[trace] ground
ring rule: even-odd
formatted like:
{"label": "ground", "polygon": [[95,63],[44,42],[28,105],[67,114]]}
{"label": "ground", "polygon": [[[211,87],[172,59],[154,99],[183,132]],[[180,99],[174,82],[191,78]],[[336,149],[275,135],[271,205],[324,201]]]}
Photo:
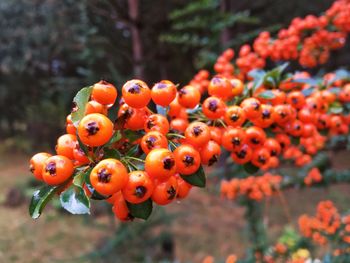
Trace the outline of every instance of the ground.
{"label": "ground", "polygon": [[[22,263],[37,262],[78,262],[81,256],[93,251],[97,248],[103,248],[106,242],[118,226],[108,215],[95,212],[93,217],[67,215],[61,211],[50,206],[38,220],[31,219],[28,214],[28,203],[27,199],[18,206],[6,206],[6,196],[10,188],[19,189],[25,189],[30,175],[27,165],[28,157],[16,154],[1,158],[0,167],[1,182],[0,187],[0,201],[4,204],[0,206],[0,262],[18,262]],[[170,227],[165,226],[152,230],[153,235],[158,235],[165,230],[173,235],[174,245],[174,257],[182,262],[199,262],[205,255],[211,255],[223,259],[232,252],[242,256],[248,242],[245,235],[244,210],[234,203],[223,200],[218,195],[202,189],[194,189],[188,199],[179,202],[175,202],[166,208],[167,213],[172,213],[176,215]],[[314,213],[316,204],[321,200],[330,199],[346,210],[350,194],[347,185],[340,185],[325,189],[315,189],[304,191],[292,190],[284,193],[288,205],[283,207],[280,198],[276,197],[269,200],[269,208],[265,210],[265,221],[269,226],[269,237],[272,239],[280,234],[286,222],[291,225],[297,227],[296,222],[299,215],[303,213]],[[146,247],[141,253],[149,253],[151,260],[161,257],[162,251],[159,244],[146,240]],[[135,254],[136,249],[128,248],[122,251],[122,258],[127,258],[129,254]],[[337,165],[340,167],[346,166],[346,158],[341,158],[344,162]],[[95,258],[92,262],[105,262],[100,258]],[[135,242],[140,245],[140,239]],[[83,258],[81,262],[87,262]],[[292,215],[289,219],[287,214]]]}

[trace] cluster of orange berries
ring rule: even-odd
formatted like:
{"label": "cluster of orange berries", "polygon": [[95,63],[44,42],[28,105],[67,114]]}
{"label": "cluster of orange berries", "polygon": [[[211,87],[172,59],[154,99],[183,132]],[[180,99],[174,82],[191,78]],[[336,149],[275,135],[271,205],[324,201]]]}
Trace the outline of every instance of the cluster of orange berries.
{"label": "cluster of orange berries", "polygon": [[[118,207],[115,211],[124,211],[118,217],[125,220],[129,214],[125,202],[136,204],[151,200],[160,205],[168,204],[176,197],[184,198],[192,187],[186,179],[198,171],[202,165],[212,165],[217,162],[221,154],[221,146],[231,153],[231,157],[237,165],[252,165],[264,171],[278,167],[281,157],[294,160],[297,166],[302,166],[311,162],[311,156],[323,148],[328,137],[349,132],[350,117],[338,112],[333,113],[330,109],[335,104],[342,108],[344,103],[350,102],[350,84],[340,81],[337,93],[332,92],[335,83],[326,85],[325,89],[311,88],[308,84],[297,82],[294,77],[283,80],[276,86],[269,86],[264,83],[254,88],[254,82],[248,82],[246,88],[240,79],[216,75],[210,80],[207,88],[203,85],[189,85],[179,88],[169,80],[164,80],[154,85],[151,90],[142,80],[130,80],[123,85],[119,107],[114,108],[118,93],[113,85],[104,81],[95,84],[91,89],[91,95],[85,107],[79,104],[67,118],[66,133],[57,140],[56,155],[52,156],[47,153],[39,153],[31,158],[31,169],[35,176],[49,185],[59,185],[71,181],[78,167],[89,166],[93,168],[89,176],[89,183],[84,186],[86,194],[95,191],[105,196]],[[260,178],[248,178],[249,192],[242,191],[257,201],[272,191],[268,182],[275,176],[266,175]],[[151,101],[163,110],[163,114],[153,113],[148,106]],[[123,155],[120,159],[110,157],[108,152],[112,149]],[[118,118],[115,122],[106,116],[113,110],[117,111]],[[207,78],[207,72],[203,71],[196,79],[200,82]],[[130,140],[125,133],[129,131],[137,135],[136,140]],[[201,102],[202,92],[210,95]],[[129,153],[133,147],[138,147],[136,151]],[[330,83],[328,74],[324,82]],[[77,119],[77,112],[81,113],[81,117]],[[298,143],[293,143],[293,139],[298,139]],[[328,136],[322,135],[324,131]]]}
{"label": "cluster of orange berries", "polygon": [[[283,61],[298,60],[299,64],[305,67],[313,67],[327,62],[331,51],[340,48],[344,46],[347,34],[350,30],[350,2],[346,0],[336,0],[333,4],[324,14],[318,17],[313,15],[309,15],[304,18],[296,17],[287,28],[279,31],[275,40],[268,31],[261,32],[254,42],[252,46],[247,44],[242,46],[239,51],[235,64],[239,71],[236,77],[242,80],[246,78],[247,73],[254,69],[261,69],[265,67],[267,58],[273,61]],[[225,76],[233,76],[235,67],[230,61],[234,58],[234,52],[229,50],[219,57],[214,67],[216,72]]]}
{"label": "cluster of orange berries", "polygon": [[[350,85],[344,81],[334,80],[335,75],[325,74],[322,86],[312,87],[297,78],[311,78],[307,73],[296,73],[292,76],[284,79],[282,73],[275,79],[271,76],[258,84],[251,80],[243,82],[244,76],[252,67],[259,68],[264,66],[264,59],[271,55],[267,53],[261,54],[262,46],[269,42],[265,40],[253,47],[261,52],[253,52],[249,46],[243,46],[239,53],[237,64],[242,71],[236,75],[234,66],[230,63],[234,57],[234,50],[227,49],[218,59],[214,69],[218,74],[211,78],[209,72],[204,70],[200,71],[189,84],[181,88],[168,80],[162,80],[150,89],[146,83],[140,80],[130,80],[123,85],[119,103],[115,105],[118,95],[117,89],[111,84],[105,81],[98,82],[89,89],[89,95],[86,101],[78,103],[71,114],[67,116],[66,133],[57,140],[56,155],[41,153],[34,155],[30,162],[30,168],[35,177],[49,185],[70,185],[78,170],[92,168],[84,186],[87,196],[96,191],[115,206],[115,212],[120,219],[125,220],[131,216],[127,208],[127,203],[138,204],[150,200],[160,205],[168,204],[177,197],[182,198],[186,196],[191,188],[192,175],[201,170],[201,165],[212,165],[217,162],[221,154],[222,147],[231,153],[231,157],[237,165],[252,165],[264,171],[278,167],[281,157],[294,160],[296,166],[302,166],[311,162],[312,156],[323,148],[328,137],[349,132],[350,116],[342,114],[343,104],[350,102]],[[340,20],[339,16],[344,17],[337,23],[345,29],[347,21],[341,10],[336,13],[331,12],[322,18],[310,17],[294,20],[290,28],[279,33],[280,39],[287,39],[291,36],[301,34],[306,30],[318,30],[314,35],[320,35],[322,45],[330,45],[333,49],[336,41],[331,41],[319,30],[329,24],[329,17]],[[251,178],[245,179],[250,185],[253,181],[254,189],[249,189],[249,195],[254,199],[259,200],[273,191],[269,180],[280,177],[266,175],[255,179]],[[339,5],[345,5],[344,10],[349,10],[347,1],[338,0],[331,9],[339,9]],[[107,116],[113,111],[117,112],[118,118],[113,120]],[[156,104],[158,114],[151,111],[150,103]],[[269,35],[263,32],[262,37],[267,40]],[[332,111],[333,105],[337,105],[337,111]],[[136,139],[130,139],[130,132]],[[284,59],[291,58],[283,54]],[[334,87],[339,90],[334,93]],[[230,196],[236,191],[230,191]]]}
{"label": "cluster of orange berries", "polygon": [[265,197],[269,197],[277,192],[280,187],[280,184],[282,180],[282,177],[278,175],[273,175],[269,173],[265,173],[264,175],[258,177],[254,176],[250,176],[242,179],[234,178],[229,181],[221,181],[221,194],[222,196],[231,200],[235,199],[239,196],[245,196],[253,200],[257,201],[261,201]]}
{"label": "cluster of orange berries", "polygon": [[[47,153],[39,153],[33,156],[30,161],[30,169],[36,178],[54,186],[62,184],[70,185],[76,169],[83,167],[92,169],[86,182],[83,186],[87,195],[95,191],[99,194],[105,196],[108,202],[115,204],[113,209],[118,219],[127,220],[131,218],[125,201],[134,204],[138,204],[150,199],[160,205],[165,205],[177,198],[185,198],[192,187],[183,178],[197,172],[202,163],[210,163],[214,161],[216,148],[212,148],[209,129],[204,123],[196,122],[189,124],[185,131],[186,144],[176,145],[183,136],[169,133],[170,126],[167,118],[162,115],[152,113],[147,106],[151,99],[158,105],[165,106],[170,104],[175,98],[178,92],[175,85],[169,81],[162,81],[155,84],[151,90],[142,80],[130,80],[122,88],[122,101],[118,111],[118,118],[114,123],[106,116],[109,110],[113,110],[113,106],[117,98],[117,89],[111,84],[104,81],[97,83],[92,87],[90,99],[86,104],[82,118],[74,123],[74,115],[79,109],[73,109],[73,113],[67,117],[67,133],[57,139],[56,155],[52,156]],[[128,130],[142,130],[143,132],[137,140],[131,142],[124,133]],[[186,86],[179,93],[179,101],[190,102],[186,89],[193,90],[192,86]],[[110,156],[110,150],[117,150],[122,157]],[[127,153],[135,145],[140,147],[132,154]],[[175,149],[171,152],[169,144],[173,145]],[[136,165],[142,163],[142,169]],[[203,148],[200,154],[198,148]]]}
{"label": "cluster of orange berries", "polygon": [[[263,170],[277,167],[279,163],[278,157],[282,154],[285,159],[293,159],[298,167],[310,163],[311,157],[324,147],[327,137],[320,133],[325,131],[330,135],[348,134],[349,116],[331,112],[330,109],[333,104],[349,102],[349,84],[339,87],[340,92],[337,94],[332,91],[335,85],[329,85],[323,90],[314,89],[308,95],[306,91],[311,88],[309,84],[297,83],[292,79],[287,79],[281,82],[277,88],[273,88],[262,85],[254,91],[250,88],[252,83],[247,84],[248,90],[252,91],[252,96],[244,99],[243,92],[243,84],[238,78],[226,78],[218,74],[212,78],[208,87],[209,96],[202,104],[202,114],[206,119],[223,125],[213,125],[209,127],[213,134],[212,139],[220,144],[220,136],[222,146],[232,153],[231,156],[235,163],[242,164],[250,162]],[[266,131],[267,129],[274,133],[274,137],[268,137]],[[299,138],[298,144],[294,145],[290,139]],[[178,118],[188,117],[179,110],[181,114]],[[239,102],[243,96],[243,102],[231,104],[235,101]],[[177,130],[184,131],[185,125]],[[265,97],[266,92],[272,96]],[[174,106],[170,105],[171,113]],[[180,123],[187,123],[186,119]],[[304,76],[310,77],[304,72]]]}
{"label": "cluster of orange berries", "polygon": [[319,170],[320,169],[313,167],[308,173],[304,179],[304,181],[305,185],[310,186],[313,184],[318,183],[322,181],[322,175]]}
{"label": "cluster of orange berries", "polygon": [[299,227],[301,232],[303,236],[310,238],[315,242],[322,245],[326,244],[329,238],[334,239],[333,237],[337,237],[336,240],[343,242],[346,244],[350,244],[350,216],[348,215],[343,217],[342,218],[337,209],[331,201],[323,201],[318,204],[316,216],[302,215],[299,219]]}

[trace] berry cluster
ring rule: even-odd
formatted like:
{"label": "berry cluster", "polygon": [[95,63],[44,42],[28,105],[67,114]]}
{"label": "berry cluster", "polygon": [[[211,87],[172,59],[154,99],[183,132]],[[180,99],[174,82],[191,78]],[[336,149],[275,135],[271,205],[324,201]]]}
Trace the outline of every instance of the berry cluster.
{"label": "berry cluster", "polygon": [[[261,70],[249,73],[249,80],[245,75],[251,69],[264,68],[265,58],[272,56],[267,50],[282,50],[290,53],[281,55],[272,55],[278,59],[290,59],[297,57],[292,49],[272,47],[277,42],[270,41],[268,33],[263,33],[254,45],[254,51],[246,44],[240,51],[236,63],[240,71],[237,76],[232,62],[235,52],[231,49],[224,51],[213,68],[218,74],[211,77],[208,71],[201,70],[188,85],[180,87],[168,80],[162,80],[149,88],[145,82],[135,79],[124,84],[119,95],[115,86],[105,81],[101,81],[88,88],[82,89],[74,99],[75,105],[71,114],[67,116],[66,133],[57,139],[56,154],[40,153],[32,156],[30,168],[35,177],[53,188],[46,190],[64,194],[61,203],[72,196],[71,188],[80,188],[79,193],[95,199],[104,199],[114,204],[114,211],[120,220],[127,220],[136,215],[135,210],[140,205],[150,207],[154,203],[165,206],[177,198],[185,198],[193,185],[202,187],[206,184],[202,165],[211,166],[218,161],[223,149],[228,151],[234,163],[243,166],[246,170],[265,171],[278,167],[282,160],[292,160],[296,166],[304,166],[312,161],[312,156],[324,148],[329,137],[349,133],[350,116],[347,112],[350,99],[350,85],[348,77],[340,78],[330,72],[316,83],[307,72],[283,74],[285,67],[281,66],[266,72]],[[349,21],[342,13],[349,9],[348,2],[338,0],[330,10],[338,8],[336,13],[330,11],[323,17],[309,17],[294,20],[288,30],[283,30],[278,34],[282,44],[299,37],[303,43],[308,39],[329,49],[339,47],[333,40],[338,38],[342,32],[335,31],[324,33],[330,23],[337,20],[338,29],[343,30]],[[281,181],[281,177],[267,174],[257,178],[235,179],[222,185],[223,195],[232,198],[240,194],[258,200],[273,193]],[[318,173],[312,172],[304,179],[306,185],[320,181]],[[34,204],[43,205],[35,198],[44,194],[40,192],[33,197]],[[87,200],[84,205],[90,206]]]}
{"label": "berry cluster", "polygon": [[265,197],[269,197],[277,192],[280,184],[282,180],[282,177],[278,175],[273,175],[269,173],[265,173],[264,175],[258,177],[252,176],[242,179],[234,178],[229,181],[221,181],[221,194],[222,196],[231,200],[235,199],[239,196],[245,196],[250,199],[257,201],[261,201]]}
{"label": "berry cluster", "polygon": [[308,173],[304,179],[304,181],[305,185],[310,186],[313,184],[318,183],[322,181],[322,175],[319,170],[318,168],[312,168]]}
{"label": "berry cluster", "polygon": [[251,70],[264,68],[268,59],[272,61],[286,61],[297,60],[301,66],[308,67],[314,67],[327,62],[331,51],[338,49],[344,46],[347,35],[350,30],[350,3],[346,0],[336,0],[333,4],[325,13],[319,16],[309,15],[304,18],[298,17],[292,20],[288,28],[281,29],[278,33],[275,39],[267,31],[261,32],[251,45],[247,44],[242,46],[239,51],[237,59],[234,63],[230,63],[234,56],[233,50],[229,49],[217,59],[214,69],[217,73],[229,77],[235,77],[243,80]]}
{"label": "berry cluster", "polygon": [[[35,177],[51,186],[64,185],[63,190],[70,186],[73,180],[81,170],[87,173],[81,186],[87,196],[100,195],[109,202],[115,204],[113,210],[118,218],[124,221],[132,218],[126,202],[133,204],[139,204],[149,200],[161,205],[165,205],[177,198],[182,198],[186,197],[192,186],[186,182],[186,178],[200,170],[201,163],[209,163],[214,161],[215,155],[211,147],[209,128],[202,122],[192,122],[185,130],[187,143],[180,145],[178,140],[186,137],[181,135],[169,133],[170,125],[167,118],[160,114],[154,114],[147,106],[151,99],[158,105],[163,106],[168,105],[174,100],[178,93],[175,85],[169,81],[162,81],[154,85],[152,89],[148,88],[147,84],[139,80],[130,80],[122,88],[122,97],[118,112],[118,118],[114,121],[107,117],[108,112],[115,110],[113,106],[117,98],[117,89],[111,84],[104,81],[95,84],[89,89],[91,94],[88,95],[86,105],[76,105],[71,115],[67,116],[66,133],[57,139],[56,155],[45,153],[39,153],[33,156],[30,161],[30,168]],[[195,90],[190,85],[179,91],[179,102],[192,102],[188,97],[187,90]],[[132,140],[128,135],[128,131],[138,131],[138,138]],[[201,155],[195,147],[203,148]],[[83,115],[75,121],[78,114]]]}
{"label": "berry cluster", "polygon": [[318,204],[316,216],[302,215],[299,219],[299,224],[300,230],[303,236],[310,238],[315,242],[322,245],[326,244],[328,239],[334,239],[341,242],[350,243],[350,216],[341,217],[337,209],[331,201],[323,201]]}
{"label": "berry cluster", "polygon": [[[118,93],[113,85],[104,81],[95,84],[77,95],[73,111],[67,118],[66,133],[57,140],[56,155],[52,156],[47,153],[36,154],[31,160],[31,170],[37,178],[52,186],[65,185],[62,191],[70,185],[78,173],[86,172],[87,179],[80,185],[88,196],[97,194],[119,206],[125,217],[118,216],[123,220],[131,217],[127,205],[152,201],[160,205],[166,205],[177,197],[182,198],[186,196],[192,185],[204,186],[205,178],[202,165],[211,166],[219,160],[223,148],[229,152],[234,163],[266,171],[279,166],[281,160],[293,160],[296,166],[303,166],[311,162],[313,155],[323,148],[330,137],[348,133],[350,120],[348,115],[343,114],[350,99],[350,85],[344,80],[335,82],[329,79],[329,75],[324,75],[323,84],[311,86],[297,79],[298,73],[293,76],[285,74],[278,68],[264,74],[261,82],[252,80],[244,84],[241,80],[217,75],[208,80],[208,87],[194,83],[179,88],[167,79],[157,83],[151,89],[142,80],[130,80],[122,86],[122,95],[117,106],[115,104]],[[258,178],[245,179],[252,189],[240,190],[245,194],[256,200],[270,194],[271,174]],[[304,179],[306,184],[319,181],[318,176],[313,174]],[[196,78],[198,83],[202,83],[209,75],[203,70]],[[245,180],[240,180],[231,183],[244,186]],[[232,190],[228,195],[235,196],[237,192]],[[232,56],[230,52],[225,51],[225,57]],[[113,118],[113,111],[118,118]]]}

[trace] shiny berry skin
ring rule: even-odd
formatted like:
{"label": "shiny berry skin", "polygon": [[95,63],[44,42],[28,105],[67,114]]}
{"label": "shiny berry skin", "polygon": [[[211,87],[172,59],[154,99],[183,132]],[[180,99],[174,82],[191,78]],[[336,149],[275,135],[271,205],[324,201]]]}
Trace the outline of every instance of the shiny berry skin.
{"label": "shiny berry skin", "polygon": [[189,124],[189,123],[186,119],[176,118],[172,120],[171,119],[170,126],[171,130],[177,131],[181,133],[184,133]]}
{"label": "shiny berry skin", "polygon": [[195,108],[199,103],[200,101],[201,96],[200,91],[192,86],[188,85],[178,91],[178,103],[183,107],[191,109]]}
{"label": "shiny berry skin", "polygon": [[244,100],[243,101],[240,106],[242,107],[248,119],[253,119],[258,117],[260,113],[261,108],[261,104],[260,101],[254,98],[248,98]]}
{"label": "shiny berry skin", "polygon": [[177,178],[178,186],[177,198],[179,199],[183,199],[183,198],[187,197],[187,196],[192,188],[192,185],[188,183],[184,180],[182,179],[180,175],[176,174],[175,177]]}
{"label": "shiny berry skin", "polygon": [[253,152],[251,160],[252,164],[258,167],[260,167],[268,163],[271,156],[269,150],[263,147],[256,149]]}
{"label": "shiny berry skin", "polygon": [[206,144],[210,139],[210,131],[207,125],[201,122],[193,122],[186,128],[185,133],[185,135],[187,142],[196,147],[200,147]]}
{"label": "shiny berry skin", "polygon": [[176,173],[176,167],[175,158],[173,153],[166,149],[152,149],[147,155],[145,161],[145,170],[149,175],[152,179],[156,179],[162,181],[167,180],[168,178]]}
{"label": "shiny berry skin", "polygon": [[178,191],[178,182],[175,176],[171,176],[167,181],[162,182],[158,182],[155,186],[151,197],[154,202],[159,205],[166,205],[170,203],[177,197]]}
{"label": "shiny berry skin", "polygon": [[200,152],[201,160],[201,162],[202,164],[210,166],[214,164],[218,161],[221,154],[221,149],[219,144],[212,140],[211,140],[205,145],[204,145]]}
{"label": "shiny berry skin", "polygon": [[253,152],[252,148],[247,144],[244,144],[235,150],[231,153],[231,157],[234,161],[235,163],[239,164],[243,164],[247,163],[251,160]]}
{"label": "shiny berry skin", "polygon": [[59,155],[55,155],[48,158],[44,163],[42,173],[42,177],[45,182],[46,183],[50,185],[58,185],[63,183],[69,179],[73,174],[74,170],[73,164],[71,160],[64,156]]}
{"label": "shiny berry skin", "polygon": [[224,117],[225,123],[230,126],[236,127],[238,126],[242,126],[243,124],[246,120],[246,115],[244,111],[241,107],[237,106],[231,106],[227,108]]}
{"label": "shiny berry skin", "polygon": [[108,107],[96,101],[92,100],[86,104],[85,111],[85,115],[91,114],[94,113],[99,113],[105,115],[107,115],[108,111]]}
{"label": "shiny berry skin", "polygon": [[101,161],[95,166],[91,172],[90,176],[90,180],[91,184],[97,192],[103,195],[111,195],[119,191],[124,188],[128,180],[128,173],[126,167],[119,161],[115,159],[109,158],[111,159],[105,159]]}
{"label": "shiny berry skin", "polygon": [[167,118],[162,115],[158,114],[151,114],[146,120],[144,124],[144,129],[146,132],[153,131],[157,131],[165,135],[169,132],[169,123],[167,119]]}
{"label": "shiny berry skin", "polygon": [[154,184],[150,177],[146,172],[142,171],[134,171],[129,173],[128,180],[126,185],[122,190],[123,196],[125,199],[127,201],[134,204],[142,203],[143,202],[150,198],[153,192],[154,188]]}
{"label": "shiny berry skin", "polygon": [[152,88],[151,93],[151,97],[155,104],[165,107],[169,105],[175,98],[177,93],[177,90],[175,84],[168,80],[162,80],[154,85]]}
{"label": "shiny berry skin", "polygon": [[113,105],[117,97],[117,89],[111,84],[103,80],[101,80],[101,81],[93,85],[92,93],[91,95],[92,99],[103,105]]}
{"label": "shiny berry skin", "polygon": [[232,96],[237,96],[242,94],[244,89],[244,85],[242,81],[238,79],[231,79],[230,82],[232,86]]}
{"label": "shiny berry skin", "polygon": [[177,172],[183,175],[189,175],[194,173],[199,169],[201,162],[200,155],[198,151],[193,147],[190,145],[182,145],[178,147],[177,147],[173,153],[175,158],[176,168],[177,166]]}
{"label": "shiny berry skin", "polygon": [[121,192],[120,191],[115,194],[115,199],[113,205],[112,210],[116,217],[117,218],[123,222],[132,221],[134,218],[130,213],[125,200]]}
{"label": "shiny berry skin", "polygon": [[227,78],[220,76],[216,76],[211,79],[211,80],[208,87],[208,91],[209,95],[219,97],[225,99],[231,96],[232,96],[232,86],[230,82]]}
{"label": "shiny berry skin", "polygon": [[147,106],[151,98],[151,92],[149,88],[146,83],[140,80],[135,79],[127,82],[123,85],[122,90],[122,95],[125,102],[125,103],[134,108],[135,108],[139,109]]}
{"label": "shiny berry skin", "polygon": [[211,119],[215,119],[213,120],[220,118],[224,115],[226,107],[225,103],[219,98],[217,97],[212,97],[209,97],[203,102],[202,107],[203,114],[208,118]]}
{"label": "shiny berry skin", "polygon": [[279,142],[275,139],[273,138],[269,138],[265,140],[264,146],[269,152],[271,157],[272,156],[279,156],[279,155],[281,152],[281,146]]}
{"label": "shiny berry skin", "polygon": [[161,133],[157,131],[150,131],[143,136],[140,143],[142,149],[144,153],[148,154],[151,150],[161,148],[167,149],[168,145],[168,141],[166,137]]}
{"label": "shiny berry skin", "polygon": [[85,144],[92,147],[99,146],[103,145],[109,141],[113,134],[113,124],[107,117],[103,115],[98,113],[93,113],[95,114],[90,114],[85,116],[80,122],[78,128],[78,135],[81,141]]}
{"label": "shiny berry skin", "polygon": [[238,149],[244,144],[246,143],[246,132],[242,128],[238,128],[228,127],[224,132],[221,139],[221,143],[224,148],[229,151],[232,151]]}
{"label": "shiny berry skin", "polygon": [[36,178],[36,179],[41,180],[42,180],[43,169],[45,161],[50,157],[52,156],[51,154],[42,152],[34,155],[30,160],[30,170]]}
{"label": "shiny berry skin", "polygon": [[246,132],[246,143],[254,149],[262,146],[265,142],[266,138],[266,134],[262,128],[255,126],[250,126],[252,127],[248,127],[245,132]]}
{"label": "shiny berry skin", "polygon": [[144,125],[146,120],[150,114],[150,110],[146,107],[138,109],[130,107],[130,106],[126,104],[122,104],[119,109],[118,112],[118,117],[122,117],[124,119],[125,125],[124,127],[128,129],[135,130],[140,130],[144,128]]}
{"label": "shiny berry skin", "polygon": [[74,159],[74,155],[73,152],[76,147],[77,143],[77,139],[75,135],[67,134],[63,134],[65,135],[60,136],[57,141],[56,150],[57,154],[65,156],[70,159]]}

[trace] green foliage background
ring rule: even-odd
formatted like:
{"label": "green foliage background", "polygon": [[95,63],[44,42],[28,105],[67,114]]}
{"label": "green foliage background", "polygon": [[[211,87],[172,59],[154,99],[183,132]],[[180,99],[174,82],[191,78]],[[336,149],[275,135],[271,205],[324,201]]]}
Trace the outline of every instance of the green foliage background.
{"label": "green foliage background", "polygon": [[[130,19],[128,0],[31,0],[1,0],[0,5],[0,138],[4,146],[31,150],[31,145],[26,143],[28,137],[33,144],[46,143],[53,145],[56,137],[64,131],[64,119],[69,111],[73,94],[82,87],[104,79],[113,83],[119,88],[127,80],[134,77],[142,77],[151,85],[158,80],[167,78],[183,85],[202,67],[210,69],[218,54],[227,47],[232,47],[237,51],[239,46],[252,40],[262,29],[276,32],[279,28],[287,25],[293,17],[310,13],[317,14],[329,7],[332,1],[328,0],[296,1],[270,0],[247,0],[243,1],[227,0],[197,0],[193,1],[177,0],[148,0],[138,1],[139,16],[136,20]],[[141,62],[133,59],[132,39],[130,29],[133,25],[140,31],[143,54]],[[330,69],[346,65],[350,59],[345,48],[338,52],[325,67]],[[143,69],[142,76],[135,76],[133,70],[137,62]]]}

